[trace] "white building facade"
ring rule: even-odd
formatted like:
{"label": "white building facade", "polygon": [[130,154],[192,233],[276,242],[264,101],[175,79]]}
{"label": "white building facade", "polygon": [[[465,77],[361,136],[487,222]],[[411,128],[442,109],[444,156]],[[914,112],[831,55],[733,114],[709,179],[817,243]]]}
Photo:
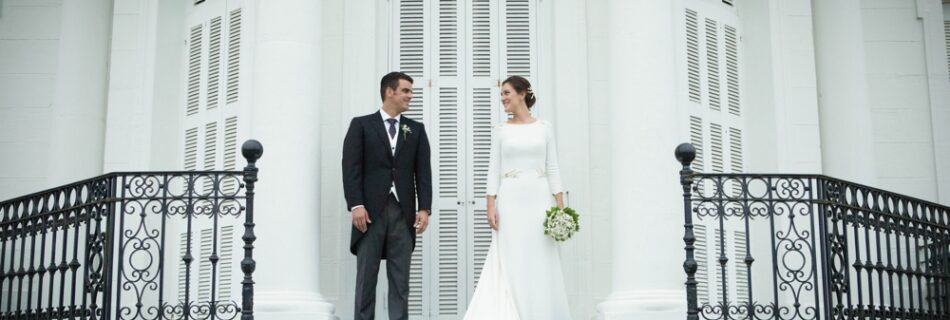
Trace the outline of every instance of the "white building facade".
{"label": "white building facade", "polygon": [[[539,100],[534,115],[555,125],[568,204],[582,213],[582,231],[561,249],[573,319],[683,319],[686,310],[681,187],[672,150],[679,142],[692,142],[700,152],[692,169],[705,172],[807,173],[824,174],[943,204],[950,202],[950,0],[921,0],[267,0],[0,0],[0,185],[1,200],[109,172],[152,170],[239,170],[244,164],[238,145],[249,138],[264,144],[257,203],[256,314],[259,319],[352,319],[356,260],[347,249],[351,220],[343,198],[340,165],[343,136],[350,118],[379,110],[379,77],[395,69],[413,76],[415,95],[407,116],[425,123],[433,150],[434,216],[413,257],[410,316],[419,319],[460,319],[471,296],[491,237],[484,216],[485,175],[492,125],[506,119],[499,101],[499,83],[512,74],[532,80]],[[238,297],[239,267],[230,280],[230,297]],[[385,279],[379,285],[378,309],[385,308]],[[732,231],[728,239],[737,243],[749,235]],[[169,300],[181,292],[168,289]],[[241,244],[237,230],[232,246]]]}

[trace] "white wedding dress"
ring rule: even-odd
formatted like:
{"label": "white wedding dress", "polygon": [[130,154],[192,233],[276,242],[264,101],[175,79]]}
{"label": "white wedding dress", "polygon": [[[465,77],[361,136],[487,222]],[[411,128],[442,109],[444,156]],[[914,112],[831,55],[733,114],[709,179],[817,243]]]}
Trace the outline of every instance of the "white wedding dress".
{"label": "white wedding dress", "polygon": [[553,195],[562,191],[553,130],[549,123],[539,120],[529,124],[503,124],[496,126],[492,144],[488,176],[487,194],[496,196],[496,204],[499,220],[499,230],[493,233],[492,240],[480,278],[469,306],[463,319],[471,320],[519,319],[523,320],[546,319],[571,319],[557,243],[543,233],[543,224],[546,210],[554,205]]}

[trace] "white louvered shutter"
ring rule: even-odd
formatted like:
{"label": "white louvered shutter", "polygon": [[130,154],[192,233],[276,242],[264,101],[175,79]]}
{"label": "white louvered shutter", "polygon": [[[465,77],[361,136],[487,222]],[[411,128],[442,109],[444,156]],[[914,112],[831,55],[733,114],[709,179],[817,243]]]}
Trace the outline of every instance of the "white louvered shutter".
{"label": "white louvered shutter", "polygon": [[187,92],[186,115],[193,115],[197,113],[199,108],[201,73],[202,48],[203,32],[203,25],[199,24],[191,27],[189,35],[188,56],[189,57],[188,64]]}
{"label": "white louvered shutter", "polygon": [[[408,110],[402,115],[425,124],[434,156],[436,156],[438,135],[428,123],[425,116],[430,102],[428,95],[427,81],[424,76],[425,68],[425,58],[429,55],[425,52],[428,33],[425,29],[424,19],[426,11],[425,0],[401,0],[395,3],[394,22],[393,27],[396,31],[396,44],[392,56],[394,56],[393,69],[407,73],[414,79],[413,88],[413,97]],[[431,274],[427,270],[426,266],[431,263],[432,242],[427,240],[437,233],[437,211],[433,210],[433,215],[427,232],[417,236],[415,249],[411,257],[409,301],[409,316],[415,318],[422,317],[428,314],[431,306],[428,299],[431,295]],[[433,178],[437,178],[437,159],[433,164]],[[434,193],[438,188],[437,181],[434,181]]]}
{"label": "white louvered shutter", "polygon": [[[188,286],[187,285],[189,278],[195,278],[194,263],[192,263],[190,269],[185,263],[180,262],[184,256],[188,253],[188,241],[187,243],[188,233],[180,233],[179,236],[178,246],[179,250],[175,251],[177,254],[172,261],[179,261],[178,266],[177,285],[178,290],[176,292],[177,295],[173,301],[181,302],[187,298],[192,299],[194,298],[186,296]],[[192,238],[194,235],[192,232]]]}
{"label": "white louvered shutter", "polygon": [[466,133],[466,149],[471,153],[467,158],[466,197],[470,205],[467,210],[466,257],[466,272],[467,280],[464,284],[467,296],[464,306],[470,301],[481,273],[491,240],[491,230],[487,223],[486,214],[486,202],[487,174],[493,130],[493,125],[499,123],[503,117],[498,100],[498,80],[501,76],[499,35],[497,31],[502,27],[493,21],[498,21],[500,3],[486,0],[474,0],[469,2],[469,21],[466,26],[466,37],[470,46],[465,50],[466,64],[466,100],[469,106],[465,123]]}
{"label": "white louvered shutter", "polygon": [[502,63],[505,77],[515,75],[519,75],[531,80],[536,73],[536,59],[532,58],[536,50],[534,42],[532,20],[531,18],[535,11],[535,1],[527,0],[505,0],[503,6],[501,22],[505,25],[502,27],[504,38],[501,42],[503,48]]}
{"label": "white louvered shutter", "polygon": [[704,153],[703,134],[704,130],[703,125],[703,121],[700,117],[690,116],[689,130],[690,142],[694,147],[696,151],[696,156],[691,166],[691,169],[696,172],[703,172],[704,168]]}
{"label": "white louvered shutter", "polygon": [[221,63],[222,17],[214,17],[210,23],[209,50],[207,88],[207,109],[212,109],[218,106],[220,98],[219,94],[221,79]]}
{"label": "white louvered shutter", "polygon": [[[223,143],[223,170],[233,171],[238,169],[237,163],[238,161],[238,122],[236,116],[231,116],[225,120]],[[224,194],[230,195],[236,192],[238,181],[233,179],[226,179],[222,184]]]}
{"label": "white louvered shutter", "polygon": [[705,18],[706,25],[706,61],[708,97],[708,104],[710,109],[717,111],[721,109],[720,90],[719,55],[718,47],[719,43],[718,23],[713,19]]}
{"label": "white louvered shutter", "polygon": [[227,262],[231,261],[233,263],[220,263],[219,276],[219,281],[217,282],[218,292],[217,299],[221,301],[232,301],[232,288],[237,285],[237,281],[241,276],[235,276],[234,271],[237,260],[234,254],[237,250],[235,238],[235,225],[229,225],[221,227],[219,239],[220,243],[220,250],[219,254],[221,262]]}
{"label": "white louvered shutter", "polygon": [[[947,57],[947,68],[950,70],[950,21],[946,20],[944,21],[945,33],[945,41]],[[950,71],[949,71],[948,72],[948,81],[950,81]]]}
{"label": "white louvered shutter", "polygon": [[[210,171],[220,168],[217,164],[218,157],[217,156],[219,136],[218,135],[218,122],[210,122],[205,125],[204,138],[204,163],[203,170]],[[213,181],[209,181],[208,179],[201,179],[200,182],[204,183],[204,194],[212,195],[214,185]]]}
{"label": "white louvered shutter", "polygon": [[707,252],[708,248],[707,229],[705,225],[697,224],[694,227],[694,235],[696,239],[694,243],[694,258],[697,263],[697,269],[695,276],[697,283],[697,291],[698,301],[701,303],[710,301],[709,296],[709,281],[710,281],[708,269],[709,266],[708,261],[709,261]]}
{"label": "white louvered shutter", "polygon": [[[742,130],[737,128],[729,128],[729,155],[730,173],[744,173],[743,157]],[[743,187],[738,183],[733,182],[732,187],[733,196],[738,197],[741,195]]]}
{"label": "white louvered shutter", "polygon": [[729,109],[729,113],[735,116],[740,116],[739,73],[738,37],[736,28],[726,24],[724,27],[725,32],[724,45],[725,49],[726,65],[727,93]]}
{"label": "white louvered shutter", "polygon": [[468,271],[468,294],[470,299],[482,270],[491,240],[491,230],[487,222],[486,213],[486,201],[487,177],[493,129],[493,124],[497,122],[498,116],[493,114],[493,109],[498,110],[492,102],[497,96],[492,88],[471,88],[471,100],[472,110],[466,127],[469,129],[466,136],[469,138],[466,145],[471,154],[468,158],[468,164],[471,176],[468,192],[468,197],[473,205],[467,215],[470,220],[466,223],[470,226],[467,238],[469,253],[466,258]]}
{"label": "white louvered shutter", "polygon": [[710,172],[715,173],[724,173],[724,158],[722,125],[715,123],[710,123],[710,143],[711,165]]}
{"label": "white louvered shutter", "polygon": [[493,23],[497,18],[497,5],[494,1],[486,0],[472,0],[470,3],[471,21],[468,26],[468,35],[471,45],[467,51],[471,53],[468,57],[470,71],[469,73],[473,79],[486,80],[490,81],[493,77],[497,79],[497,54],[494,54],[493,47],[497,47],[497,26]]}
{"label": "white louvered shutter", "polygon": [[686,51],[688,94],[689,100],[693,102],[700,102],[701,91],[700,82],[700,73],[699,62],[700,64],[698,15],[696,11],[685,9]]}
{"label": "white louvered shutter", "polygon": [[735,276],[736,297],[731,300],[741,303],[745,303],[749,302],[749,271],[745,263],[745,258],[748,238],[746,232],[738,230],[734,232],[733,244],[734,254],[731,260],[734,266]]}
{"label": "white louvered shutter", "polygon": [[185,131],[184,146],[184,152],[183,169],[189,171],[197,169],[197,159],[198,137],[198,128],[192,128]]}
{"label": "white louvered shutter", "polygon": [[[679,94],[686,116],[688,131],[683,133],[697,149],[697,156],[692,165],[693,171],[709,173],[742,173],[745,165],[743,138],[745,126],[741,111],[740,80],[740,33],[738,12],[730,1],[684,0],[680,54],[681,59],[680,68],[681,76],[685,81]],[[720,229],[718,219],[696,220],[697,247],[696,258],[700,266],[698,273],[700,303],[719,304],[726,297],[733,306],[737,297],[748,296],[746,282],[748,278],[744,263],[746,235],[738,224],[727,223]],[[713,185],[697,185],[697,190],[709,195],[713,192],[722,192],[722,196],[735,197],[740,195],[742,184],[727,180],[724,190],[713,190]],[[728,260],[725,272],[719,262],[720,256],[725,256]],[[729,287],[724,298],[722,282],[725,277]]]}
{"label": "white louvered shutter", "polygon": [[[701,173],[705,171],[704,163],[706,149],[704,143],[705,130],[702,118],[695,116],[690,116],[689,129],[689,141],[694,146],[696,153],[694,160],[691,165],[691,170],[697,173]],[[696,190],[705,190],[702,181],[696,181]]]}
{"label": "white louvered shutter", "polygon": [[438,147],[437,194],[438,204],[436,213],[438,236],[438,314],[446,316],[457,315],[463,298],[459,285],[464,277],[464,271],[461,264],[463,251],[461,218],[465,199],[462,199],[460,174],[464,174],[461,164],[463,160],[459,122],[459,96],[457,88],[439,88],[438,135]]}
{"label": "white louvered shutter", "polygon": [[729,244],[728,240],[724,239],[727,235],[721,230],[723,229],[715,228],[711,240],[713,244],[714,251],[714,256],[708,261],[711,266],[710,270],[712,274],[709,278],[716,284],[711,287],[716,290],[711,296],[715,298],[717,302],[723,301],[724,295],[724,283],[730,286],[734,286],[729,280],[729,266],[728,262],[725,266],[720,263],[720,259],[724,257],[725,254],[723,246]]}
{"label": "white louvered shutter", "polygon": [[213,230],[209,228],[201,230],[198,240],[200,254],[196,256],[198,262],[198,277],[197,281],[198,291],[197,301],[200,303],[206,303],[211,301],[212,277],[212,266],[210,260],[208,259],[212,254],[214,250]]}
{"label": "white louvered shutter", "polygon": [[[409,314],[412,316],[422,316],[424,313],[424,306],[428,306],[424,299],[430,295],[428,288],[424,289],[426,284],[428,275],[423,272],[425,268],[425,263],[429,261],[428,253],[432,251],[431,246],[427,240],[437,229],[434,221],[438,218],[433,217],[430,220],[430,226],[426,232],[416,237],[416,246],[411,258],[410,273]],[[426,100],[423,92],[424,88],[416,87],[413,89],[414,95],[408,111],[404,115],[414,120],[422,122],[423,120],[424,107]],[[438,147],[431,146],[433,139],[438,136],[433,134],[432,127],[426,126],[428,135],[430,140],[430,148],[434,153]],[[433,172],[434,175],[438,173]]]}
{"label": "white louvered shutter", "polygon": [[461,47],[464,42],[462,36],[463,25],[462,1],[454,0],[444,0],[431,3],[436,11],[431,30],[435,33],[433,83],[432,87],[438,98],[437,113],[438,141],[438,186],[437,196],[438,202],[437,215],[439,239],[437,257],[438,287],[437,312],[438,316],[451,318],[460,316],[466,301],[465,234],[466,230],[467,204],[465,179],[468,172],[464,162],[467,157],[465,145],[466,134],[463,123],[469,107],[466,103],[463,89],[464,81],[460,77],[460,67],[463,62]]}
{"label": "white louvered shutter", "polygon": [[400,0],[398,8],[399,12],[398,17],[398,58],[397,69],[408,74],[416,80],[415,87],[423,86],[419,81],[424,79],[424,62],[427,56],[425,43],[426,37],[425,25],[424,21],[425,17],[425,1],[421,0]]}
{"label": "white louvered shutter", "polygon": [[[182,166],[183,170],[201,170],[205,171],[238,170],[240,159],[238,142],[243,131],[238,116],[240,99],[242,11],[243,0],[206,0],[200,4],[189,8],[184,22],[187,28],[185,52],[188,59],[185,63],[185,96],[181,122],[184,128],[182,139],[183,143]],[[216,224],[211,216],[204,215],[193,218],[191,254],[193,258],[189,296],[192,303],[209,301],[213,298],[220,301],[230,299],[232,289],[239,279],[233,275],[237,261],[233,254],[236,250],[235,226],[241,226],[241,221],[232,217],[218,218]],[[188,252],[184,246],[185,238],[181,238],[167,248],[167,252],[175,252],[175,256],[170,256],[164,261],[172,261],[178,265],[178,290],[168,290],[167,301],[179,301],[184,299],[184,267],[181,257]],[[237,190],[239,181],[232,179],[224,179],[221,189],[214,189],[213,181],[207,176],[199,176],[194,184],[198,194],[234,194]],[[183,223],[177,220],[168,226],[171,234],[181,237],[187,234]],[[218,256],[217,265],[211,264],[211,256]],[[220,209],[227,210],[231,205],[225,204]]]}
{"label": "white louvered shutter", "polygon": [[[213,228],[202,229],[199,237],[193,239],[195,245],[200,243],[200,254],[194,255],[197,263],[197,282],[192,280],[193,286],[197,283],[198,295],[196,301],[203,303],[211,301],[213,293],[215,301],[231,301],[231,288],[235,285],[233,273],[235,263],[226,263],[234,260],[235,242],[234,225],[224,225],[216,232]],[[218,266],[214,266],[209,259],[215,254],[219,260]],[[217,272],[217,279],[211,276]],[[217,288],[214,292],[211,288]]]}
{"label": "white louvered shutter", "polygon": [[463,201],[461,177],[463,168],[464,152],[462,140],[463,136],[459,126],[461,110],[464,106],[459,88],[460,83],[458,76],[460,58],[459,49],[460,38],[459,27],[459,3],[455,0],[446,0],[435,3],[437,7],[436,34],[438,39],[435,58],[436,64],[434,87],[438,96],[438,121],[439,141],[438,152],[439,166],[438,177],[440,207],[443,211],[439,213],[438,289],[439,299],[438,310],[440,315],[451,316],[458,314],[460,305],[464,298],[459,289],[459,284],[465,275],[461,264],[463,252],[462,241],[463,225],[461,219],[465,212],[459,203]]}
{"label": "white louvered shutter", "polygon": [[242,22],[242,8],[237,8],[232,10],[228,14],[228,31],[227,86],[227,103],[230,104],[239,102],[241,58]]}

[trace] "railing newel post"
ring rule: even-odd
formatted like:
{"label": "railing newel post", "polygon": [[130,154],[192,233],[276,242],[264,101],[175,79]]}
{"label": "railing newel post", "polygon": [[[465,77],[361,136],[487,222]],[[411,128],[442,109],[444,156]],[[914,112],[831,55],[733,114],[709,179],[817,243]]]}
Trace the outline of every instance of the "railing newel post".
{"label": "railing newel post", "polygon": [[685,232],[683,239],[685,244],[686,258],[683,264],[683,268],[687,275],[686,287],[687,299],[687,320],[698,320],[699,306],[698,308],[697,285],[697,281],[695,277],[698,267],[694,254],[696,237],[693,231],[691,196],[691,187],[693,183],[692,178],[693,172],[690,168],[691,162],[695,159],[696,153],[695,147],[688,143],[683,143],[678,146],[675,151],[675,157],[682,165],[680,172],[680,184],[682,185],[683,195],[684,216],[685,220],[684,226]]}
{"label": "railing newel post", "polygon": [[247,165],[244,169],[244,180],[246,188],[245,197],[246,206],[245,223],[245,232],[241,239],[246,243],[243,248],[245,253],[244,258],[241,263],[241,268],[244,273],[244,278],[242,282],[242,297],[241,320],[253,320],[254,283],[252,275],[256,267],[256,262],[253,258],[253,244],[256,239],[254,232],[254,192],[255,184],[258,179],[258,169],[256,165],[257,160],[262,156],[263,148],[261,144],[256,140],[251,139],[245,142],[242,146],[242,154],[247,161]]}

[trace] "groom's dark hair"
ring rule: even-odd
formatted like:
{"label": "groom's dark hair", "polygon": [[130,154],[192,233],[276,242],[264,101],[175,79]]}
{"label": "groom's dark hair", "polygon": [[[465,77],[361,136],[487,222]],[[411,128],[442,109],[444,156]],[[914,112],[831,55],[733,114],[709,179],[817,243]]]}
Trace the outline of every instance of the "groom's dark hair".
{"label": "groom's dark hair", "polygon": [[382,78],[380,86],[380,91],[381,99],[385,102],[386,90],[388,88],[394,90],[398,89],[399,84],[399,80],[405,80],[413,84],[413,79],[409,75],[402,72],[395,71],[387,74]]}

